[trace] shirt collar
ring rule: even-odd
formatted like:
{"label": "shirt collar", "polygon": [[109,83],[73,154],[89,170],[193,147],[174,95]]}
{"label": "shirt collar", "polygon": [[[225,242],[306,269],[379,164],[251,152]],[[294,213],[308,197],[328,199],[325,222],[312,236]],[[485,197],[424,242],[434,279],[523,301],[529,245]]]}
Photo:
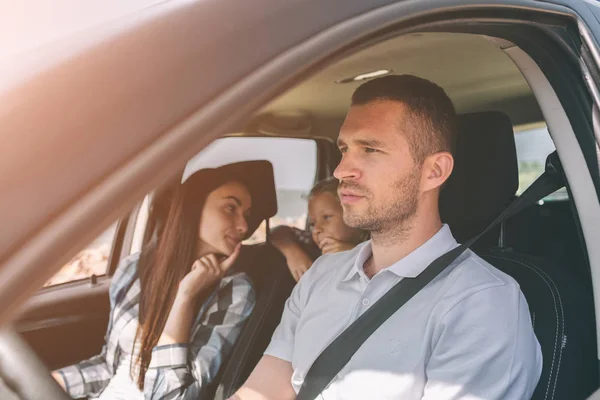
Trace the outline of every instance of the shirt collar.
{"label": "shirt collar", "polygon": [[[444,224],[440,230],[431,238],[409,254],[385,269],[402,278],[413,278],[417,276],[432,262],[437,258],[451,249],[458,245],[452,234],[448,225]],[[367,241],[359,250],[353,265],[345,276],[342,281],[347,281],[358,275],[366,278],[363,267],[365,262],[371,257],[372,253],[371,241]]]}
{"label": "shirt collar", "polygon": [[348,272],[342,280],[342,282],[348,281],[358,275],[366,278],[363,268],[364,263],[371,257],[372,253],[371,240],[369,240],[364,243],[358,246],[361,246],[356,257],[352,266]]}

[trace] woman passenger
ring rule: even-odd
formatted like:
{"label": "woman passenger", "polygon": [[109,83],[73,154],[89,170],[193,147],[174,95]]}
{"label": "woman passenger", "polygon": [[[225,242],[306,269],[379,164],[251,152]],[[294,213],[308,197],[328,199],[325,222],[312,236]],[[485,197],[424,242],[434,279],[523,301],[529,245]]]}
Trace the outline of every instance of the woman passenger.
{"label": "woman passenger", "polygon": [[[231,269],[239,254],[242,240],[251,234],[248,221],[253,221],[253,231],[261,218],[270,217],[255,200],[258,194],[257,177],[252,177],[252,161],[197,171],[175,190],[161,234],[142,249],[142,253],[123,259],[111,281],[110,294],[111,314],[104,347],[99,355],[53,372],[53,376],[72,398],[84,397],[107,400],[197,399],[214,378],[237,338],[255,303],[254,291],[247,275]],[[270,178],[272,182],[272,170],[269,163]]]}

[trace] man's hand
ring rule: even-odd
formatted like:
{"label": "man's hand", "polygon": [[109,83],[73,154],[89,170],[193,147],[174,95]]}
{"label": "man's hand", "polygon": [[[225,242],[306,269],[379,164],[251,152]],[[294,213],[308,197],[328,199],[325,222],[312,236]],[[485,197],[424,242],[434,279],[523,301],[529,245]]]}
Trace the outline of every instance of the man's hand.
{"label": "man's hand", "polygon": [[325,237],[320,241],[319,246],[323,254],[337,253],[338,252],[345,251],[353,249],[356,245],[352,243],[343,242],[338,240],[331,237]]}
{"label": "man's hand", "polygon": [[296,400],[296,394],[291,384],[293,370],[290,362],[272,356],[264,355],[246,382],[229,400]]}

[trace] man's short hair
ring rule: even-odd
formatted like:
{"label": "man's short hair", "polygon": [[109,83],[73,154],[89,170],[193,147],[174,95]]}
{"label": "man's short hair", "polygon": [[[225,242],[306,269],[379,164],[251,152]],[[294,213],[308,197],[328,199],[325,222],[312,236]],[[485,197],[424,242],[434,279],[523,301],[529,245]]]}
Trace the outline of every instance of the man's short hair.
{"label": "man's short hair", "polygon": [[408,122],[407,139],[414,159],[420,163],[429,155],[441,151],[447,151],[452,153],[455,143],[457,119],[455,109],[450,99],[442,88],[427,80],[411,75],[392,75],[371,80],[359,86],[352,96],[352,105],[364,105],[377,100],[399,102],[407,107],[409,113]]}

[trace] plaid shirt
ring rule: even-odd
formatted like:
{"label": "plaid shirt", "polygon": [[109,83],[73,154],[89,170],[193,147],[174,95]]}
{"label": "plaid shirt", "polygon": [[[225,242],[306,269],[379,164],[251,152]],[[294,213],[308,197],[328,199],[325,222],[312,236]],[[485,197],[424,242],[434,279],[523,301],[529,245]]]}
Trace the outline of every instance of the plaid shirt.
{"label": "plaid shirt", "polygon": [[[237,273],[223,278],[219,286],[203,304],[193,325],[190,342],[185,344],[160,345],[153,348],[151,361],[144,380],[144,396],[145,400],[188,399],[198,399],[203,388],[214,379],[225,357],[229,354],[246,318],[250,315],[255,303],[254,293],[250,280],[245,274]],[[140,285],[137,273],[138,254],[124,258],[113,277],[109,291],[111,311],[104,345],[100,354],[77,364],[57,370],[64,379],[67,393],[73,398],[89,397],[93,398],[99,396],[114,375],[121,359],[121,350],[118,344],[120,333],[130,320],[138,317],[140,293]]]}

